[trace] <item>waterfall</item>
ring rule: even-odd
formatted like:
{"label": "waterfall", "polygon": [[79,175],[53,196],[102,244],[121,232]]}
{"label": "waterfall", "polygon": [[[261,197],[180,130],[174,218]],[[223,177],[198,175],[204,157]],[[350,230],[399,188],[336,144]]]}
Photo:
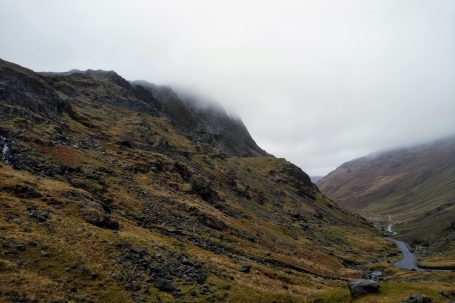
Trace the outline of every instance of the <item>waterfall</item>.
{"label": "waterfall", "polygon": [[2,161],[7,165],[9,165],[9,160],[8,162],[7,156],[9,148],[6,138],[2,136],[0,136],[0,144],[4,145],[3,146],[2,151]]}

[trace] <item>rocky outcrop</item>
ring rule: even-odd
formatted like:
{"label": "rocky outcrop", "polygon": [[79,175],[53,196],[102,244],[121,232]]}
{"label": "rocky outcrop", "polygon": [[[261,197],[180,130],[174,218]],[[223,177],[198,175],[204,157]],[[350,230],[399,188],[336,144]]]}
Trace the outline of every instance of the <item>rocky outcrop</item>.
{"label": "rocky outcrop", "polygon": [[150,91],[154,97],[161,103],[164,113],[169,116],[178,128],[191,135],[195,139],[202,142],[214,144],[224,152],[229,155],[240,156],[264,156],[269,155],[257,145],[249,133],[246,127],[240,118],[229,115],[220,105],[212,101],[205,103],[193,97],[182,97],[169,87],[159,86],[143,81],[135,81],[131,83],[136,87],[143,87]]}
{"label": "rocky outcrop", "polygon": [[45,117],[49,118],[53,118],[63,112],[69,112],[71,109],[69,103],[59,97],[52,86],[46,78],[27,69],[0,59],[0,100],[4,102],[0,108],[0,115],[15,115],[19,114],[30,119],[37,119]]}
{"label": "rocky outcrop", "polygon": [[380,285],[377,281],[365,279],[359,279],[355,280],[352,280],[348,282],[348,284],[350,291],[352,297],[356,297],[367,294],[372,293],[376,293],[380,290]]}

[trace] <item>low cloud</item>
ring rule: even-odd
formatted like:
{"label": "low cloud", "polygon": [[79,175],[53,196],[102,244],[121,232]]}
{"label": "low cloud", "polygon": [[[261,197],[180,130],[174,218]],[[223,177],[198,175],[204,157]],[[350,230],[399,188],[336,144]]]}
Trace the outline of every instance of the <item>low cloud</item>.
{"label": "low cloud", "polygon": [[376,0],[252,1],[208,1],[197,0],[189,2],[173,0],[151,1],[103,1],[0,0],[0,57],[39,71],[66,71],[74,68],[115,70],[129,80],[142,79],[161,84],[191,87],[218,101],[241,117],[260,146],[279,157],[286,157],[313,175],[325,174],[343,162],[376,150],[417,143],[455,133],[455,1]]}

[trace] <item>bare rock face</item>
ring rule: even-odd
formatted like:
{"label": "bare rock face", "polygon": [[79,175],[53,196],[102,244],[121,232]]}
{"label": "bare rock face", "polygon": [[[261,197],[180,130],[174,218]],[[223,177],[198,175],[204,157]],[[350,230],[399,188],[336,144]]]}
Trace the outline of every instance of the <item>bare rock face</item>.
{"label": "bare rock face", "polygon": [[240,118],[229,115],[219,104],[212,102],[205,104],[204,101],[198,100],[193,97],[182,97],[169,87],[158,86],[144,81],[135,81],[131,83],[135,88],[142,87],[149,91],[161,104],[163,112],[170,117],[176,126],[198,141],[215,145],[222,151],[228,155],[235,156],[268,156],[269,154],[257,145]]}
{"label": "bare rock face", "polygon": [[350,291],[352,297],[356,297],[367,294],[372,293],[376,293],[379,291],[380,285],[377,281],[365,279],[360,279],[356,280],[352,280],[348,282],[348,284]]}

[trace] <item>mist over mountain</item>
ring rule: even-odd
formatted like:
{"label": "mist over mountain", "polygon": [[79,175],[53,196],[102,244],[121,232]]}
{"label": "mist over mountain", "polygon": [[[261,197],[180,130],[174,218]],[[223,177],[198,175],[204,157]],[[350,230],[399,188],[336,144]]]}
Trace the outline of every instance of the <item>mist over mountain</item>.
{"label": "mist over mountain", "polygon": [[127,79],[142,79],[174,87],[188,87],[221,101],[225,108],[240,115],[259,146],[271,153],[287,158],[312,175],[325,175],[343,163],[378,150],[421,143],[454,133],[455,125],[455,86],[455,33],[455,2],[448,0],[423,1],[363,0],[348,0],[341,2],[321,0],[265,2],[257,0],[212,2],[205,0],[186,2],[159,0],[148,2],[133,0],[125,2],[111,0],[56,2],[52,0],[33,1],[29,0],[16,1],[0,0],[0,57],[39,71],[67,71],[74,68],[114,70]]}
{"label": "mist over mountain", "polygon": [[344,0],[216,1],[140,0],[0,1],[0,303],[215,303],[455,303],[455,0]]}

